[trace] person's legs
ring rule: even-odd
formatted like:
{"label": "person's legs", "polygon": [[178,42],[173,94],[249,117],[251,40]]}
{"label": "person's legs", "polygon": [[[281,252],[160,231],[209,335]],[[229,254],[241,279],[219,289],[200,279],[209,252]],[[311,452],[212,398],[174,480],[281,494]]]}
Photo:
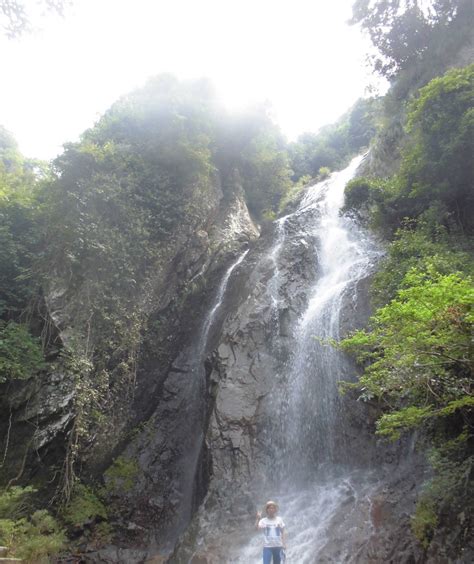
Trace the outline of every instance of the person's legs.
{"label": "person's legs", "polygon": [[277,547],[278,548],[272,548],[273,562],[273,564],[281,564],[281,548]]}
{"label": "person's legs", "polygon": [[272,558],[272,549],[267,547],[264,547],[263,550],[263,564],[271,564]]}

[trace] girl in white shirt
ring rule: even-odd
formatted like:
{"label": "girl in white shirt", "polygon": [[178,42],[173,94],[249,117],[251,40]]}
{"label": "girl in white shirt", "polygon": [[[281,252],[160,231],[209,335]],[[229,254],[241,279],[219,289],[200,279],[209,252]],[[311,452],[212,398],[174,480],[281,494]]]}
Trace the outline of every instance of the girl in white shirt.
{"label": "girl in white shirt", "polygon": [[262,518],[261,512],[257,513],[256,525],[257,529],[262,530],[264,536],[263,559],[263,564],[281,564],[284,559],[284,551],[286,547],[286,540],[285,525],[281,517],[277,516],[278,510],[278,506],[276,502],[272,501],[268,501],[265,506],[266,517]]}

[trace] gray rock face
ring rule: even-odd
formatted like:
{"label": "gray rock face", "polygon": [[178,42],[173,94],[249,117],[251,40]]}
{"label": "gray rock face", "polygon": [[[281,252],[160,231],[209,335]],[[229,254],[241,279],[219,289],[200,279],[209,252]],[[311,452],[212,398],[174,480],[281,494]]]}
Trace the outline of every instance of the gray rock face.
{"label": "gray rock face", "polygon": [[[185,248],[178,264],[173,265],[165,292],[169,297],[168,303],[161,301],[151,314],[150,319],[164,319],[167,332],[151,333],[145,336],[134,407],[139,424],[137,430],[120,453],[121,457],[135,461],[138,467],[133,486],[127,492],[113,491],[109,500],[113,507],[124,544],[132,546],[149,546],[151,551],[160,548],[163,552],[172,549],[177,536],[184,531],[206,490],[209,473],[207,452],[202,440],[207,426],[209,398],[208,379],[204,364],[207,346],[202,337],[206,316],[215,304],[217,289],[226,271],[235,263],[249,243],[258,236],[258,231],[249,215],[238,180],[234,178],[233,195],[224,200],[209,221],[209,226],[196,232],[196,239]],[[183,306],[178,310],[171,308],[178,287],[182,287],[184,279],[189,290],[183,294]],[[209,328],[212,332],[221,321],[219,314],[228,307],[223,303]],[[165,363],[161,350],[164,345],[168,348]],[[138,526],[131,532],[128,526],[131,521]],[[164,336],[165,344],[159,341]]]}
{"label": "gray rock face", "polygon": [[[117,300],[135,300],[133,306],[142,320],[143,342],[137,358],[137,375],[134,393],[127,396],[111,389],[112,418],[106,429],[97,429],[81,462],[85,473],[96,477],[110,463],[112,456],[118,456],[130,440],[129,429],[157,420],[156,451],[167,476],[173,473],[172,464],[165,461],[174,459],[185,431],[172,432],[180,426],[169,414],[182,418],[184,408],[195,410],[192,378],[185,357],[212,297],[212,290],[226,267],[241,249],[258,236],[258,230],[249,215],[238,176],[234,175],[227,179],[223,190],[217,177],[206,197],[197,202],[199,209],[161,249],[157,267],[136,294],[129,297],[117,296]],[[70,430],[75,417],[75,378],[73,374],[53,372],[48,374],[32,375],[31,380],[2,385],[0,420],[0,443],[6,452],[1,471],[4,484],[18,475],[24,483],[34,476],[48,482],[62,463]],[[60,344],[71,344],[80,350],[92,349],[94,343],[89,339],[87,307],[88,277],[94,278],[96,265],[92,264],[83,273],[83,279],[72,288],[69,274],[58,272],[45,292],[45,314]],[[183,495],[173,476],[169,480],[169,490],[163,493],[163,474],[157,473],[156,482],[148,481],[153,495],[143,503],[156,518],[171,514]],[[139,458],[146,471],[154,453]],[[130,503],[130,511],[142,504],[142,496]],[[160,433],[166,437],[166,446],[160,446]],[[162,420],[168,421],[165,433]],[[183,392],[182,399],[174,397]],[[124,502],[129,504],[127,494]]]}
{"label": "gray rock face", "polygon": [[73,402],[75,390],[73,379],[70,375],[61,373],[44,373],[27,380],[2,385],[0,395],[0,423],[2,431],[3,458],[2,469],[2,478],[5,482],[12,480],[12,484],[31,480],[34,475],[35,480],[49,476],[49,465],[54,463],[63,450],[66,434],[74,418]]}
{"label": "gray rock face", "polygon": [[255,480],[266,464],[268,447],[258,428],[265,428],[268,415],[272,410],[272,390],[281,384],[281,370],[289,349],[294,343],[294,338],[287,333],[287,329],[297,317],[308,298],[308,283],[314,275],[314,261],[304,240],[298,234],[284,252],[291,255],[291,264],[282,257],[282,270],[278,273],[281,281],[279,296],[280,303],[276,309],[272,296],[268,291],[275,273],[269,243],[263,240],[248,261],[250,272],[240,280],[235,280],[236,304],[227,317],[219,339],[219,344],[212,360],[211,380],[216,390],[214,407],[212,411],[207,439],[209,450],[212,454],[213,477],[236,487]]}

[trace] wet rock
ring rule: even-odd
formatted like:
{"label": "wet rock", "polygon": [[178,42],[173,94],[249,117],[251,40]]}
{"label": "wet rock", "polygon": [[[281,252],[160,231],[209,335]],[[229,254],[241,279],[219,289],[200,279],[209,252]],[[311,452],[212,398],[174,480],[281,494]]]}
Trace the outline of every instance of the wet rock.
{"label": "wet rock", "polygon": [[[196,290],[189,294],[182,311],[182,318],[173,320],[179,325],[179,338],[174,336],[170,342],[176,345],[167,371],[155,352],[155,346],[151,341],[147,346],[147,358],[143,361],[139,375],[141,392],[136,396],[136,405],[145,422],[121,453],[123,457],[138,462],[138,472],[134,479],[133,487],[126,493],[115,492],[113,502],[121,507],[120,511],[146,532],[139,541],[145,545],[157,545],[165,549],[172,547],[177,535],[183,532],[207,488],[205,483],[209,475],[207,452],[204,436],[208,421],[208,407],[211,403],[212,381],[221,378],[216,374],[206,373],[205,355],[200,356],[199,350],[206,345],[201,338],[205,316],[211,307],[222,276],[258,232],[248,213],[241,188],[234,179],[233,189],[227,192],[209,226],[197,233],[196,240],[180,259],[181,266],[170,280],[170,296],[175,290],[180,276],[187,278]],[[241,409],[246,398],[235,399],[234,411]],[[217,316],[210,330],[218,331],[222,320]],[[233,438],[236,450],[240,443],[237,430]]]}
{"label": "wet rock", "polygon": [[14,476],[19,476],[23,482],[35,474],[37,480],[50,479],[48,466],[55,463],[56,457],[64,451],[66,435],[74,417],[74,402],[75,388],[73,379],[70,375],[54,372],[40,374],[27,380],[11,382],[0,386],[0,444],[5,445],[5,458],[2,465],[2,473],[6,482]]}
{"label": "wet rock", "polygon": [[155,556],[149,557],[145,562],[145,564],[167,564],[168,562],[168,556],[157,555]]}
{"label": "wet rock", "polygon": [[123,548],[111,546],[100,550],[84,554],[84,561],[91,564],[142,564],[146,561],[147,555],[147,550]]}

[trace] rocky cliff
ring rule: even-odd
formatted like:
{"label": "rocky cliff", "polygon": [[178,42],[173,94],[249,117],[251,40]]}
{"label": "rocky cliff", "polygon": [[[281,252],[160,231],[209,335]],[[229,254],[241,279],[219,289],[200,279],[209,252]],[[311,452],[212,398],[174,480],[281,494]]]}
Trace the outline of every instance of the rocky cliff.
{"label": "rocky cliff", "polygon": [[[137,531],[167,530],[172,540],[190,517],[192,491],[183,491],[193,480],[186,472],[186,451],[196,438],[187,436],[186,420],[192,426],[203,408],[195,393],[193,374],[195,357],[186,351],[193,348],[205,314],[213,298],[213,289],[233,258],[258,237],[258,229],[249,214],[237,171],[222,179],[216,174],[213,184],[200,202],[200,212],[193,221],[181,224],[167,245],[161,249],[156,268],[129,299],[135,299],[139,309],[142,343],[136,357],[135,381],[127,388],[109,389],[111,410],[107,425],[96,425],[96,434],[88,438],[86,448],[81,454],[81,476],[95,481],[117,456],[129,456],[139,463],[136,480],[141,495],[136,495],[136,490],[110,494],[117,501],[116,526],[130,534],[134,544]],[[2,467],[3,474],[14,483],[32,482],[42,487],[50,480],[54,481],[61,472],[77,417],[77,369],[54,362],[59,350],[69,345],[82,349],[93,346],[87,331],[81,331],[79,320],[90,296],[87,281],[101,265],[91,263],[79,288],[62,272],[51,278],[41,305],[44,337],[49,343],[51,366],[58,366],[56,370],[48,369],[33,379],[3,385],[1,419],[5,449]],[[175,475],[182,468],[184,476]]]}

